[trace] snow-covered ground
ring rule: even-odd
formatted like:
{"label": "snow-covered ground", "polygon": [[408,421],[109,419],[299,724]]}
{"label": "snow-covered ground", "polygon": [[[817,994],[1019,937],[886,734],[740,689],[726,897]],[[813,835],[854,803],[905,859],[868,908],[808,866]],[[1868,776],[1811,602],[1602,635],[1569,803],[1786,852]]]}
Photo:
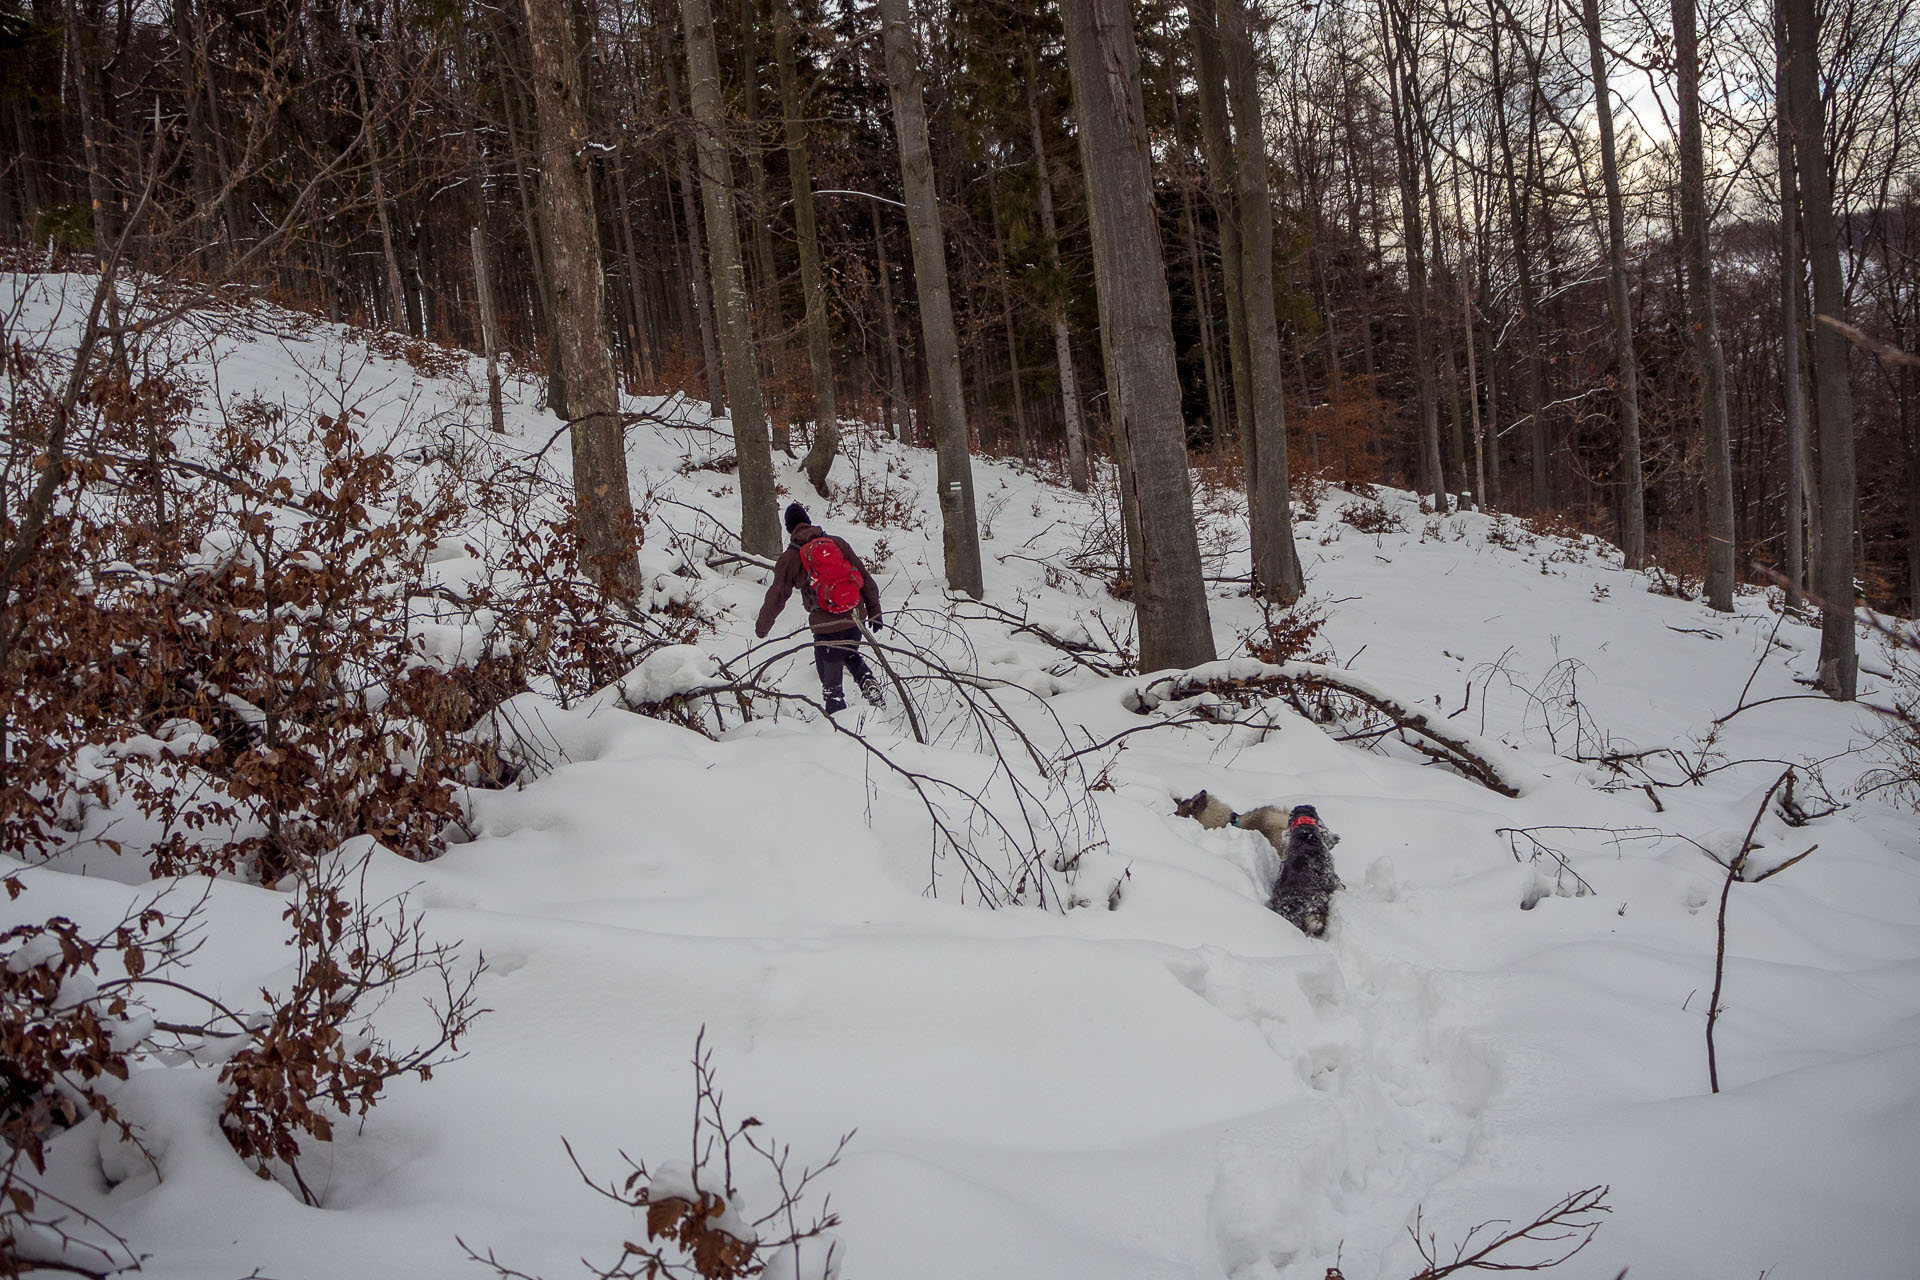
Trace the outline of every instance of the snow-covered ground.
{"label": "snow-covered ground", "polygon": [[[802,709],[728,728],[718,741],[625,709],[616,690],[571,707],[522,698],[556,759],[517,788],[469,796],[474,837],[428,865],[373,852],[373,888],[414,891],[431,934],[486,957],[482,1018],[458,1062],[402,1086],[305,1166],[321,1208],[251,1175],[218,1134],[212,1070],[154,1061],[119,1090],[159,1166],[128,1159],[86,1125],[57,1142],[50,1185],[132,1241],[152,1277],[485,1277],[456,1241],[553,1280],[617,1258],[635,1215],[583,1186],[561,1141],[602,1181],[623,1174],[620,1152],[654,1164],[689,1158],[695,1036],[703,1029],[731,1118],[756,1117],[804,1163],[858,1130],[819,1188],[831,1193],[846,1280],[1276,1278],[1413,1276],[1415,1215],[1445,1253],[1477,1223],[1530,1218],[1570,1191],[1605,1184],[1611,1213],[1568,1277],[1913,1277],[1920,1241],[1920,825],[1878,797],[1856,797],[1877,727],[1870,711],[1808,698],[1752,707],[1707,733],[1741,702],[1807,692],[1818,632],[1743,594],[1732,617],[1657,593],[1605,546],[1539,538],[1477,513],[1423,517],[1407,494],[1380,491],[1407,529],[1367,535],[1337,517],[1354,496],[1333,488],[1295,529],[1331,662],[1508,748],[1531,782],[1511,800],[1401,748],[1371,752],[1273,701],[1260,727],[1159,727],[1092,750],[1051,790],[1016,742],[1001,765],[931,682],[912,685],[935,742],[916,745],[899,708],[861,717],[862,734],[894,764],[980,790],[1004,816],[1018,783],[1090,846],[1053,884],[1084,904],[1067,911],[979,905],[903,776]],[[930,453],[867,437],[839,464],[826,502],[782,459],[780,484],[873,561],[896,641],[1007,682],[996,695],[1045,756],[1088,748],[1149,722],[1127,707],[1142,679],[1095,676],[1037,637],[944,597]],[[204,381],[202,421],[255,396],[300,413],[357,411],[362,433],[401,453],[452,440],[496,450],[538,451],[555,431],[532,380],[508,383],[508,437],[488,433],[480,364],[428,378],[331,326],[286,324],[179,327],[173,358]],[[634,487],[649,515],[646,565],[712,618],[700,648],[738,671],[768,575],[752,566],[707,567],[697,540],[739,525],[734,477],[698,466],[730,450],[724,435],[643,425],[629,432]],[[1128,638],[1129,610],[1068,564],[1111,511],[1017,466],[975,461],[989,601],[1059,635]],[[1263,906],[1276,859],[1258,835],[1177,819],[1173,800],[1204,787],[1238,808],[1309,801],[1338,835],[1339,893],[1325,939],[1307,939]],[[1757,867],[1820,847],[1781,875],[1731,889],[1718,1054],[1722,1093],[1708,1093],[1705,1032],[1723,868],[1783,767],[1813,761],[1843,810],[1798,830],[1764,817]],[[193,980],[242,999],[287,975],[279,893],[221,882]],[[153,889],[116,880],[82,852],[33,870],[3,923],[54,914],[106,921]],[[1577,757],[1668,747],[1709,770],[1700,784],[1645,791]],[[79,320],[54,278],[2,277],[0,303],[54,346]],[[1229,495],[1210,495],[1202,531],[1212,575],[1245,573]],[[1239,653],[1259,610],[1223,582],[1209,600],[1219,653]],[[803,652],[783,661],[784,688],[818,694]],[[984,820],[948,800],[949,812],[996,854]],[[419,1015],[396,1003],[381,1018],[397,1040]]]}

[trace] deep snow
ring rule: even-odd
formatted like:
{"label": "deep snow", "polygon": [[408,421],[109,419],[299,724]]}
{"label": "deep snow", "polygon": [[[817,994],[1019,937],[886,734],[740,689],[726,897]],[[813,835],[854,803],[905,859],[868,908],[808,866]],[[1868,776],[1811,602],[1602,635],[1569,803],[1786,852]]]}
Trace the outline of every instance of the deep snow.
{"label": "deep snow", "polygon": [[[1920,1242],[1920,833],[1911,814],[1854,795],[1876,727],[1871,712],[1808,698],[1744,710],[1720,731],[1706,784],[1645,794],[1565,755],[1671,745],[1687,755],[1738,701],[1802,692],[1819,636],[1747,593],[1731,617],[1655,593],[1601,544],[1525,538],[1479,513],[1423,517],[1408,495],[1381,490],[1408,530],[1368,536],[1336,518],[1352,497],[1335,488],[1295,530],[1332,658],[1384,689],[1511,747],[1533,782],[1511,801],[1404,751],[1372,754],[1275,703],[1271,728],[1165,727],[1080,758],[1100,789],[1055,795],[1098,807],[1073,891],[1090,904],[1064,913],[962,902],[949,859],[934,868],[925,809],[855,741],[793,711],[707,739],[622,706],[691,684],[748,650],[765,572],[686,554],[739,521],[732,476],[685,465],[727,452],[723,436],[639,426],[628,435],[636,495],[650,494],[649,581],[722,619],[700,648],[575,708],[522,698],[561,761],[516,789],[470,795],[474,839],[423,865],[373,851],[373,886],[415,890],[431,931],[487,958],[483,1018],[462,1060],[392,1094],[308,1166],[324,1208],[250,1175],[217,1133],[211,1069],[153,1063],[124,1086],[122,1110],[144,1127],[159,1174],[83,1126],[57,1142],[53,1185],[131,1240],[157,1277],[485,1276],[454,1239],[553,1280],[614,1257],[639,1227],[579,1182],[561,1139],[600,1177],[687,1155],[695,1034],[703,1027],[732,1116],[756,1115],[804,1161],[858,1128],[840,1166],[827,1174],[847,1278],[1306,1278],[1412,1276],[1414,1213],[1444,1248],[1487,1219],[1528,1218],[1568,1191],[1606,1183],[1613,1212],[1565,1276],[1912,1277]],[[821,502],[783,459],[780,483],[875,562],[896,635],[1039,695],[1002,695],[1044,748],[1083,747],[1144,723],[1123,704],[1144,679],[1096,679],[1002,622],[954,619],[941,591],[931,455],[865,436]],[[370,353],[362,337],[259,309],[243,327],[191,315],[170,337],[177,362],[205,379],[203,423],[250,395],[313,413],[358,409],[363,434],[402,453],[437,441],[530,452],[554,433],[532,380],[508,382],[508,438],[487,433],[479,361],[437,379]],[[975,460],[990,600],[1059,634],[1126,635],[1128,609],[1065,563],[1104,513],[1026,468]],[[1325,940],[1309,941],[1262,907],[1275,859],[1257,835],[1174,818],[1172,798],[1206,787],[1238,807],[1311,801],[1342,838],[1333,857],[1344,881]],[[1732,890],[1718,1096],[1708,1094],[1704,1026],[1722,870],[1699,846],[1730,853],[1785,763],[1816,761],[1845,810],[1799,831],[1764,821],[1762,862],[1820,849],[1776,878]],[[287,974],[278,893],[222,882],[193,980],[239,999]],[[4,918],[107,920],[151,892],[85,848],[21,875],[30,888]],[[914,745],[897,708],[862,721],[877,748],[936,777],[982,779],[987,762],[969,739]],[[0,305],[56,349],[78,322],[61,277],[0,277]],[[1208,495],[1209,573],[1245,573],[1229,495]],[[1221,583],[1209,600],[1220,653],[1235,653],[1258,610]],[[917,528],[857,523],[855,471],[867,499],[885,485],[911,506]],[[1501,828],[1538,828],[1569,865],[1517,858]],[[426,634],[430,652],[457,661],[470,638],[455,627]],[[435,554],[448,583],[481,568],[451,547]],[[785,687],[818,692],[802,653],[786,661]],[[397,1039],[419,1015],[397,1004],[382,1015]],[[936,728],[953,720],[923,689]]]}

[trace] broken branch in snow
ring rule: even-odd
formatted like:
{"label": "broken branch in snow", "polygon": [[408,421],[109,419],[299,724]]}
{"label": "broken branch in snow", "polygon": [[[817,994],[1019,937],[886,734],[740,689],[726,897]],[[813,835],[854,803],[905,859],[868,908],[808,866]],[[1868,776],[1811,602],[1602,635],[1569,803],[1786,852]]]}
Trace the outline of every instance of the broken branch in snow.
{"label": "broken branch in snow", "polygon": [[[1433,1234],[1422,1235],[1423,1219],[1418,1209],[1409,1232],[1426,1265],[1412,1280],[1438,1280],[1462,1271],[1543,1271],[1569,1261],[1589,1244],[1602,1224],[1598,1216],[1612,1212],[1605,1199],[1611,1188],[1602,1184],[1567,1195],[1524,1226],[1514,1227],[1508,1220],[1493,1220],[1476,1225],[1452,1250],[1452,1260],[1441,1262],[1441,1251]],[[1496,1255],[1525,1243],[1547,1248],[1549,1255],[1526,1261],[1509,1261]],[[1482,1244],[1475,1245],[1487,1233],[1498,1231]]]}
{"label": "broken branch in snow", "polygon": [[1251,659],[1236,659],[1160,674],[1134,688],[1127,696],[1128,708],[1144,715],[1162,703],[1210,693],[1230,695],[1252,691],[1287,697],[1303,689],[1339,694],[1360,701],[1394,722],[1396,728],[1426,740],[1409,744],[1503,796],[1518,797],[1535,781],[1511,760],[1511,750],[1434,717],[1350,671],[1315,663],[1268,664]]}

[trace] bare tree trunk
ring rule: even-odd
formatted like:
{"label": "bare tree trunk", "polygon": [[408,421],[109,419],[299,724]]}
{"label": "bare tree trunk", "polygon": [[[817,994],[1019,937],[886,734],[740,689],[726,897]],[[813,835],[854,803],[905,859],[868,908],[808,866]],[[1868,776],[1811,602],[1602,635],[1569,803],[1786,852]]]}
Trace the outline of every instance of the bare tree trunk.
{"label": "bare tree trunk", "polygon": [[1499,142],[1527,350],[1526,381],[1526,418],[1530,424],[1533,501],[1535,509],[1546,509],[1552,503],[1550,462],[1543,413],[1543,357],[1531,245],[1529,210],[1525,190],[1532,182],[1530,133],[1527,171],[1524,184],[1516,172],[1513,150],[1515,132],[1508,120],[1505,96],[1509,83],[1501,51],[1501,39],[1505,18],[1489,3],[1490,62],[1496,133]]}
{"label": "bare tree trunk", "polygon": [[1720,341],[1713,287],[1699,88],[1700,65],[1694,0],[1673,0],[1680,157],[1680,210],[1701,414],[1707,445],[1707,563],[1705,583],[1706,602],[1714,609],[1731,612],[1735,574],[1732,482],[1727,419],[1724,357]]}
{"label": "bare tree trunk", "polygon": [[476,287],[476,305],[486,361],[491,427],[497,433],[505,431],[500,377],[497,362],[498,341],[495,326],[496,321],[490,275],[486,253],[484,231],[477,225],[471,229],[471,254]]}
{"label": "bare tree trunk", "polygon": [[668,113],[675,118],[675,150],[684,224],[688,241],[689,278],[692,285],[710,408],[714,416],[724,416],[727,410],[725,384],[717,340],[713,301],[709,288],[704,238],[701,229],[701,215],[696,205],[692,148],[686,135],[678,126],[682,108],[678,67],[669,45],[665,23],[659,26],[662,74],[666,86]]}
{"label": "bare tree trunk", "polygon": [[610,164],[618,210],[618,226],[621,234],[626,300],[631,317],[637,371],[651,383],[655,377],[657,368],[654,356],[655,343],[651,332],[641,290],[639,256],[636,250],[630,197],[626,176],[626,158],[623,150],[614,155]]}
{"label": "bare tree trunk", "polygon": [[1001,307],[1001,317],[1008,354],[1009,370],[1015,417],[1017,450],[1023,460],[1031,457],[1029,427],[1022,384],[1018,342],[1008,273],[1005,260],[1003,234],[997,198],[997,187],[989,172],[989,195],[996,278]]}
{"label": "bare tree trunk", "polygon": [[1250,512],[1259,501],[1244,289],[1242,238],[1236,191],[1235,160],[1229,134],[1225,59],[1213,0],[1190,0],[1188,11],[1195,66],[1196,93],[1200,109],[1202,150],[1217,220],[1228,333],[1229,377],[1234,418]]}
{"label": "bare tree trunk", "polygon": [[1198,550],[1166,276],[1156,222],[1136,44],[1127,0],[1065,0],[1062,6],[1093,240],[1097,292],[1116,447],[1123,485],[1132,485],[1139,527],[1139,548],[1134,570],[1134,597],[1138,613],[1142,672],[1211,661],[1215,654]]}
{"label": "bare tree trunk", "polygon": [[805,307],[808,352],[813,398],[814,439],[801,467],[820,496],[828,496],[827,477],[838,450],[837,404],[813,195],[800,94],[792,44],[792,13],[785,0],[774,0],[774,56],[776,60],[801,283]]}
{"label": "bare tree trunk", "polygon": [[712,270],[713,296],[723,354],[742,508],[741,545],[746,552],[770,557],[779,553],[784,540],[776,500],[768,425],[763,407],[734,200],[734,182],[726,141],[712,18],[708,0],[681,0],[689,74],[689,95],[694,124]]}
{"label": "bare tree trunk", "polygon": [[367,88],[358,39],[351,39],[349,43],[361,114],[368,123],[368,161],[373,189],[376,220],[383,252],[389,300],[388,325],[419,337],[417,328],[413,325],[397,257],[378,149],[371,140],[383,136],[384,130],[373,123],[370,99]]}
{"label": "bare tree trunk", "polygon": [[1819,320],[1846,321],[1845,303],[1818,79],[1818,22],[1814,0],[1778,0],[1784,12],[1788,51],[1787,84],[1801,211],[1812,283],[1814,318],[1814,367],[1820,458],[1819,479],[1822,538],[1814,585],[1824,607],[1818,679],[1821,689],[1837,700],[1852,701],[1857,689],[1854,550],[1857,504],[1852,393],[1849,380],[1849,345],[1839,331]]}
{"label": "bare tree trunk", "polygon": [[1435,512],[1444,515],[1449,505],[1439,447],[1437,398],[1434,383],[1434,344],[1428,304],[1428,278],[1424,227],[1420,211],[1419,121],[1412,95],[1415,58],[1407,16],[1393,0],[1381,0],[1382,37],[1387,49],[1390,106],[1395,134],[1395,148],[1400,177],[1403,234],[1415,344],[1416,390],[1420,420],[1420,457],[1422,478],[1432,495]]}
{"label": "bare tree trunk", "polygon": [[[739,96],[748,142],[745,152],[751,206],[751,242],[754,250],[755,306],[757,317],[757,354],[762,358],[760,367],[779,385],[784,379],[787,361],[782,335],[783,315],[772,241],[772,209],[768,199],[759,104],[759,70],[755,39],[755,0],[739,0],[740,63]],[[771,446],[791,456],[788,426],[776,424],[771,427]],[[776,8],[785,8],[788,0],[775,0]]]}
{"label": "bare tree trunk", "polygon": [[1217,5],[1234,127],[1242,249],[1242,281],[1254,423],[1254,460],[1258,500],[1250,509],[1253,578],[1256,592],[1285,605],[1304,593],[1304,580],[1291,528],[1287,438],[1279,338],[1273,291],[1273,218],[1268,183],[1264,126],[1254,53],[1242,0],[1219,0]]}
{"label": "bare tree trunk", "polygon": [[[1068,460],[1069,483],[1077,492],[1088,492],[1089,474],[1084,426],[1068,325],[1059,288],[1049,290],[1049,313],[1061,391]],[[1046,241],[1047,264],[1051,275],[1059,275],[1058,232],[1046,143],[1035,87],[1038,72],[1032,54],[1028,55],[1027,99],[1036,162],[1043,235]]]}
{"label": "bare tree trunk", "polygon": [[[1172,32],[1165,30],[1169,50],[1167,84],[1174,150],[1181,157],[1182,173],[1179,180],[1188,267],[1193,284],[1200,339],[1203,377],[1208,403],[1208,441],[1211,448],[1218,449],[1227,425],[1226,403],[1218,374],[1218,362],[1210,293],[1210,282],[1200,251],[1200,238],[1192,183],[1184,172],[1186,156],[1181,127],[1179,65],[1173,53]],[[1029,62],[1030,96],[1033,73],[1031,58]],[[1163,14],[1163,29],[1170,27]]]}
{"label": "bare tree trunk", "polygon": [[637,600],[640,586],[618,387],[604,334],[603,269],[584,150],[588,138],[577,54],[565,7],[524,0],[541,146],[541,183],[554,295],[554,348],[567,391],[560,415],[570,420],[578,537],[582,567],[610,599]]}
{"label": "bare tree trunk", "polygon": [[922,92],[920,63],[907,0],[880,0],[883,44],[900,159],[916,285],[919,298],[943,528],[943,546],[948,587],[979,599],[984,591],[957,338],[952,311],[946,255],[935,187]]}
{"label": "bare tree trunk", "polygon": [[886,251],[884,233],[877,203],[868,203],[876,251],[877,274],[888,361],[888,396],[895,437],[907,443],[914,443],[912,421],[891,284],[891,267]]}
{"label": "bare tree trunk", "polygon": [[1467,374],[1466,397],[1469,409],[1474,456],[1474,472],[1477,509],[1487,509],[1489,498],[1485,438],[1479,403],[1478,382],[1471,298],[1467,281],[1473,276],[1471,254],[1462,266],[1460,292],[1463,340]]}
{"label": "bare tree trunk", "polygon": [[[1808,409],[1802,360],[1803,326],[1800,315],[1801,261],[1798,227],[1799,208],[1790,111],[1776,107],[1776,151],[1780,190],[1780,319],[1782,339],[1782,384],[1787,460],[1784,530],[1788,605],[1799,606],[1806,583],[1806,509],[1809,490]],[[1776,11],[1776,98],[1783,101],[1787,96],[1788,60],[1784,14]]]}
{"label": "bare tree trunk", "polygon": [[1591,65],[1600,143],[1600,161],[1606,196],[1608,230],[1609,298],[1614,324],[1618,406],[1622,453],[1622,545],[1626,568],[1645,566],[1645,502],[1638,401],[1637,369],[1627,268],[1623,197],[1619,178],[1610,92],[1597,0],[1583,0],[1583,17]]}

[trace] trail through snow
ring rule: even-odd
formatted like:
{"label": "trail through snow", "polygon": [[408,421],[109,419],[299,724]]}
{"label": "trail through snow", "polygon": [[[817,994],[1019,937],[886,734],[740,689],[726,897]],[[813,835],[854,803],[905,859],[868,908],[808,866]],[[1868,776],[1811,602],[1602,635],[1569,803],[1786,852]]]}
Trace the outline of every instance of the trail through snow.
{"label": "trail through snow", "polygon": [[[1508,750],[1534,781],[1509,800],[1398,747],[1372,752],[1273,700],[1265,727],[1167,726],[1082,756],[1098,818],[1066,913],[962,902],[950,857],[936,865],[926,810],[897,775],[805,710],[729,727],[716,741],[627,710],[616,688],[569,709],[530,693],[516,707],[552,761],[517,788],[470,795],[472,838],[425,865],[371,849],[374,888],[415,891],[433,932],[487,958],[483,1018],[463,1060],[392,1096],[312,1160],[321,1209],[251,1176],[219,1138],[211,1071],[154,1063],[123,1088],[157,1164],[131,1161],[86,1125],[56,1143],[56,1185],[136,1243],[153,1278],[484,1276],[454,1239],[553,1280],[617,1255],[635,1220],[581,1185],[560,1140],[596,1175],[687,1156],[695,1033],[704,1027],[731,1115],[758,1117],[804,1161],[858,1131],[828,1178],[848,1280],[1194,1280],[1412,1276],[1414,1215],[1446,1250],[1479,1222],[1529,1217],[1571,1190],[1606,1183],[1614,1212],[1567,1276],[1912,1277],[1920,1244],[1920,834],[1912,814],[1856,793],[1872,763],[1872,714],[1819,700],[1779,701],[1709,728],[1739,702],[1803,691],[1818,632],[1743,594],[1732,616],[1654,593],[1602,543],[1541,537],[1482,513],[1423,516],[1410,495],[1379,491],[1404,531],[1365,535],[1339,517],[1358,497],[1333,488],[1295,528],[1332,661]],[[1124,702],[1140,681],[1091,675],[1035,636],[944,598],[931,454],[855,432],[825,502],[781,459],[780,483],[875,564],[894,643],[1011,683],[1006,704],[1044,751],[1079,750],[1145,724]],[[508,383],[508,438],[489,437],[479,363],[436,377],[370,352],[362,334],[257,310],[239,324],[192,316],[173,338],[178,367],[202,379],[200,430],[252,396],[299,416],[352,410],[363,434],[405,456],[539,450],[554,432],[531,380]],[[739,516],[724,434],[641,426],[628,436],[636,494],[646,497],[648,583],[718,619],[718,628],[625,693],[652,698],[746,655],[765,572],[704,562]],[[1113,512],[1025,467],[975,460],[990,601],[1059,636],[1127,637],[1129,611],[1073,565]],[[1206,787],[1239,808],[1311,801],[1342,838],[1333,855],[1344,884],[1325,940],[1308,940],[1263,907],[1277,860],[1258,835],[1175,818],[1172,800]],[[1701,851],[1736,849],[1764,789],[1788,763],[1814,763],[1847,809],[1804,830],[1760,824],[1768,859],[1821,845],[1808,862],[1731,894],[1720,1096],[1708,1094],[1703,1035],[1722,870]],[[220,883],[195,979],[239,999],[286,975],[276,892]],[[31,870],[8,922],[60,912],[100,920],[151,891],[95,845]],[[875,746],[906,767],[976,785],[994,768],[931,682],[914,679],[934,743],[915,745],[898,705],[860,721]],[[20,304],[15,329],[57,350],[79,321],[61,277],[1,277],[0,304]],[[1579,757],[1660,747],[1728,767],[1651,796]],[[1201,487],[1201,534],[1212,574],[1246,571],[1233,494]],[[1259,613],[1228,584],[1209,599],[1220,653],[1239,652]],[[451,543],[432,554],[444,582],[481,572],[479,560]],[[783,689],[818,693],[801,650],[776,667]],[[396,1002],[381,1017],[398,1040],[421,1015]],[[467,642],[452,623],[428,642],[447,661]],[[640,399],[633,407],[689,414],[686,402]],[[1044,787],[1014,747],[1014,775]]]}

